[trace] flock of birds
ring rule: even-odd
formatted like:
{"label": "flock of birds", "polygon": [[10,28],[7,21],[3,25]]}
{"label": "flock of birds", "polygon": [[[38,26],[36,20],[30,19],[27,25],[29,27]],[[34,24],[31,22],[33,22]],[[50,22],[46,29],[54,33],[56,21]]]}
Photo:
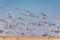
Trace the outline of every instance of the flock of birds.
{"label": "flock of birds", "polygon": [[[7,19],[6,18],[3,18],[2,19],[0,18],[0,36],[45,36],[46,37],[46,36],[55,36],[55,35],[58,35],[60,37],[59,33],[60,34],[60,26],[57,25],[55,23],[52,23],[45,20],[47,19],[47,16],[42,12],[37,15],[34,15],[33,13],[27,10],[24,9],[14,8],[19,11],[18,13],[19,15],[23,15],[23,17],[16,17],[15,20],[12,15],[13,13],[11,14],[11,12],[8,12],[6,17],[7,17]],[[60,19],[60,16],[57,16],[55,17],[56,19]],[[52,33],[51,35],[49,35],[49,32]],[[25,11],[26,13],[23,13]],[[35,19],[36,21],[34,21]],[[41,31],[43,31],[42,33]],[[16,14],[15,15],[16,16]],[[27,17],[29,17],[27,18]],[[8,20],[6,21],[6,20]],[[26,21],[26,20],[28,20]],[[37,31],[37,30],[39,30]],[[21,12],[22,11],[22,12]],[[26,17],[26,18],[25,18]],[[31,19],[32,18],[32,19]],[[9,20],[8,19],[9,19]],[[5,31],[6,30],[6,31]],[[53,34],[54,33],[54,34]],[[53,34],[53,35],[52,34]]]}

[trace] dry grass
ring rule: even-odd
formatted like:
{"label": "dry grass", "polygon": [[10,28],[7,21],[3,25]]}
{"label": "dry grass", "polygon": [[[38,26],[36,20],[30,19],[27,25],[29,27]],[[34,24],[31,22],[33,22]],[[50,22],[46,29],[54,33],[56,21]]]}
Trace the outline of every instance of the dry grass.
{"label": "dry grass", "polygon": [[58,37],[0,37],[0,40],[60,40],[60,38]]}

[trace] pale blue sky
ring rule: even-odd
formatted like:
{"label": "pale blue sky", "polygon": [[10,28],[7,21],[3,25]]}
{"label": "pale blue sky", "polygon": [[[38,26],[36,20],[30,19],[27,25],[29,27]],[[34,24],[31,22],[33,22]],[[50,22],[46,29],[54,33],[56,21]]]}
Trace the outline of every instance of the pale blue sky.
{"label": "pale blue sky", "polygon": [[43,12],[47,14],[49,16],[54,15],[52,16],[57,15],[59,15],[60,13],[59,9],[60,11],[60,0],[0,0],[0,6],[1,6],[6,9],[9,10],[11,10],[15,8],[20,8],[29,9],[27,10],[31,9],[35,11],[36,12]]}

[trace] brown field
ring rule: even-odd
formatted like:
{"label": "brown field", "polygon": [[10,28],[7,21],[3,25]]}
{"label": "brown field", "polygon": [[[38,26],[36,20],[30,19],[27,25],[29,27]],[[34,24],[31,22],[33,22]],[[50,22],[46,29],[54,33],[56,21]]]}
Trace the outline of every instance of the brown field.
{"label": "brown field", "polygon": [[60,40],[60,37],[0,37],[0,40]]}

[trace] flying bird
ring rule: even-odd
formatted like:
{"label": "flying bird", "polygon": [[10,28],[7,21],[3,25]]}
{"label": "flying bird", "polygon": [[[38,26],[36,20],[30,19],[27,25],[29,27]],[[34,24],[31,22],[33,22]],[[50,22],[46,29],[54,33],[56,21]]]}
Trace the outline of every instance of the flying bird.
{"label": "flying bird", "polygon": [[21,17],[14,19],[17,21],[22,21],[26,20],[26,18],[22,18]]}
{"label": "flying bird", "polygon": [[59,33],[59,30],[52,30],[51,32]]}
{"label": "flying bird", "polygon": [[54,18],[59,19],[60,19],[60,16],[57,16]]}
{"label": "flying bird", "polygon": [[38,13],[40,14],[36,16],[37,18],[42,19],[46,19],[48,17],[43,13]]}
{"label": "flying bird", "polygon": [[43,34],[40,36],[45,37],[49,36],[47,32],[43,32],[45,33],[41,33]]}
{"label": "flying bird", "polygon": [[22,11],[24,9],[14,8],[20,11]]}

